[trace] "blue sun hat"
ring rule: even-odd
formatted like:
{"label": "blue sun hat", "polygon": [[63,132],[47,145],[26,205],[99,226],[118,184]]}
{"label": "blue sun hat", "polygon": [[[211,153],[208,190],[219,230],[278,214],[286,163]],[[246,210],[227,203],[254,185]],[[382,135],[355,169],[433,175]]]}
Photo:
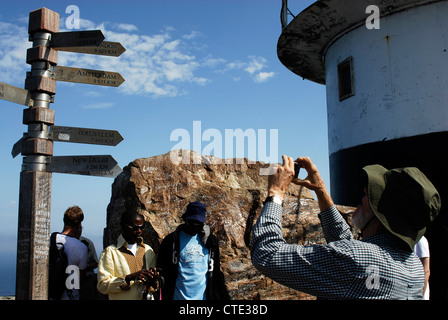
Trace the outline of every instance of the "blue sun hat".
{"label": "blue sun hat", "polygon": [[200,202],[192,202],[188,204],[188,205],[185,212],[182,217],[185,220],[195,220],[201,222],[205,224],[206,222],[206,206]]}

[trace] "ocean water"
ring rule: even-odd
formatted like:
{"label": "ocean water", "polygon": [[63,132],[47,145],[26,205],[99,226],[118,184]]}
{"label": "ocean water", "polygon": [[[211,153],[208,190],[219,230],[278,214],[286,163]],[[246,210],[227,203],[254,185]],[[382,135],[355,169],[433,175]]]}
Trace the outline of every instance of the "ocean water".
{"label": "ocean water", "polygon": [[0,296],[11,296],[15,295],[16,270],[16,252],[1,252],[0,255]]}

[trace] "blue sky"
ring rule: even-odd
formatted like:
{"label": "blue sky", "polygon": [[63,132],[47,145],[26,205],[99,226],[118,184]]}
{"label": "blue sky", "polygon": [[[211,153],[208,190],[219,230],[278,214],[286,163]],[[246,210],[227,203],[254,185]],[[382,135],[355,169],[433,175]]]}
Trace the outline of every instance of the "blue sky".
{"label": "blue sky", "polygon": [[[111,154],[122,168],[135,159],[167,153],[178,143],[169,139],[175,129],[184,129],[193,134],[193,121],[200,121],[202,130],[215,129],[224,136],[225,129],[278,130],[278,162],[284,153],[293,157],[310,156],[317,165],[329,187],[327,123],[325,87],[298,77],[283,66],[278,59],[276,49],[278,38],[281,32],[280,16],[281,0],[251,1],[247,0],[205,1],[186,0],[140,1],[24,1],[2,2],[9,9],[0,11],[0,81],[23,88],[26,73],[31,67],[25,63],[26,49],[32,47],[27,35],[28,13],[43,6],[60,13],[60,31],[65,31],[66,7],[73,4],[79,8],[81,21],[80,30],[102,29],[107,41],[120,42],[128,50],[119,58],[59,52],[58,65],[119,72],[127,81],[118,88],[58,82],[54,102],[50,107],[55,110],[55,125],[118,130],[125,139],[116,147],[54,142],[54,156]],[[110,199],[113,179],[53,173],[52,184],[51,231],[60,231],[62,227],[62,215],[66,208],[78,204],[85,211],[84,235],[94,240],[99,252],[102,248],[101,237],[106,221],[106,209]],[[0,140],[1,176],[3,182],[0,187],[0,211],[2,219],[0,226],[1,253],[16,251],[19,179],[22,161],[21,155],[13,159],[11,155],[12,146],[28,129],[22,122],[23,106],[0,100],[3,124]],[[314,0],[289,0],[290,11],[297,14],[311,4]]]}

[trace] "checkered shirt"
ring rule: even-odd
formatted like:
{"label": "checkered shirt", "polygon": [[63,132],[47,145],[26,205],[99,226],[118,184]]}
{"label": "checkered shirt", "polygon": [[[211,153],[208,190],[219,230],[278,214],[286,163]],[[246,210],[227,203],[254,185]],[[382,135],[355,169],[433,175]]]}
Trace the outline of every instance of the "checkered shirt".
{"label": "checkered shirt", "polygon": [[257,269],[273,280],[288,287],[298,290],[323,299],[384,299],[405,300],[422,299],[424,276],[422,265],[416,255],[403,246],[404,242],[390,234],[378,234],[361,240],[355,240],[348,225],[334,206],[324,211],[319,214],[323,231],[327,244],[323,245],[299,245],[286,243],[282,235],[281,217],[282,213],[282,206],[272,202],[266,203],[254,228],[251,252],[252,262]]}

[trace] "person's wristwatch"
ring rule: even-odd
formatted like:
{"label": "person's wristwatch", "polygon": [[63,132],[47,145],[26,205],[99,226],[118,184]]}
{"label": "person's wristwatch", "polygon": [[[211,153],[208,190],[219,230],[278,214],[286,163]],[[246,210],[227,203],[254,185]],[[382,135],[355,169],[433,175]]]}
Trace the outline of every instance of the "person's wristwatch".
{"label": "person's wristwatch", "polygon": [[278,204],[282,206],[283,206],[283,200],[278,196],[268,196],[264,202],[265,205],[268,202],[273,202]]}

